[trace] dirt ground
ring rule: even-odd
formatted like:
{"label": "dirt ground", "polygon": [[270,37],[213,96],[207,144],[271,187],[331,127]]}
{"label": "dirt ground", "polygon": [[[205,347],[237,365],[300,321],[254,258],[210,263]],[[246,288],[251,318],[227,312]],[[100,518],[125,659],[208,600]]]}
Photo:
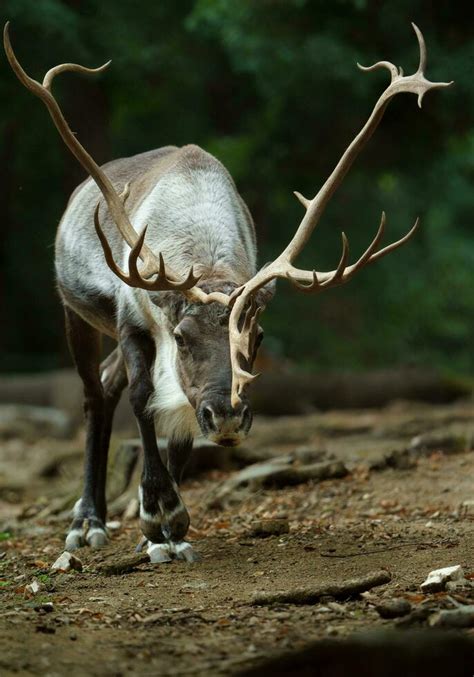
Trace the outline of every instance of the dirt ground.
{"label": "dirt ground", "polygon": [[[237,469],[214,469],[184,483],[183,496],[192,516],[190,539],[202,558],[197,563],[141,564],[127,574],[107,575],[102,566],[132,555],[140,536],[138,520],[120,517],[113,527],[110,545],[98,552],[85,548],[75,551],[84,566],[82,572],[52,573],[49,567],[63,551],[63,540],[68,521],[64,514],[48,514],[48,506],[76,488],[80,478],[82,434],[73,440],[13,438],[0,442],[0,674],[64,676],[69,675],[232,675],[282,651],[295,650],[320,637],[346,637],[357,631],[414,624],[416,619],[382,620],[375,607],[385,600],[401,597],[409,601],[415,611],[425,605],[474,604],[474,588],[424,595],[418,587],[432,569],[460,564],[469,580],[474,578],[474,495],[473,408],[471,403],[442,406],[396,403],[382,410],[333,412],[294,418],[256,421],[248,446],[253,453],[287,453],[299,448],[323,449],[345,463],[349,473],[342,478],[283,487],[241,487],[215,507],[207,507],[218,489]],[[255,606],[252,601],[257,593],[285,591],[339,582],[379,570],[389,571],[392,581],[348,600],[320,599],[316,604]],[[289,520],[289,533],[264,538],[253,535],[254,521],[276,517]],[[41,587],[35,595],[26,588],[35,579]],[[389,452],[408,450],[400,459]],[[59,454],[61,462],[50,464]]]}

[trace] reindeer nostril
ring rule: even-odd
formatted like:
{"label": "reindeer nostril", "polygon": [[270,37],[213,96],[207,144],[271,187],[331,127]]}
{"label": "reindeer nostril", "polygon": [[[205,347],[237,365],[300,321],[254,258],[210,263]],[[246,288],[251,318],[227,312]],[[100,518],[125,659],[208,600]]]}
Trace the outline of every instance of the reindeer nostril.
{"label": "reindeer nostril", "polygon": [[215,430],[215,427],[213,411],[210,406],[204,406],[202,410],[202,412],[203,418],[207,425],[211,430]]}

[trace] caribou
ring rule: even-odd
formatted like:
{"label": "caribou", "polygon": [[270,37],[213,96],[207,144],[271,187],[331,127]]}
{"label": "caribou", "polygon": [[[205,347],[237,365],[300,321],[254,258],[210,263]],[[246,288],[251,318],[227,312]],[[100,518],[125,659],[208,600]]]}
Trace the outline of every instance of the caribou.
{"label": "caribou", "polygon": [[[342,252],[336,269],[325,272],[297,268],[294,262],[307,244],[325,208],[354,161],[379,124],[390,99],[403,92],[416,94],[419,107],[426,92],[449,86],[449,82],[431,82],[425,78],[426,48],[422,32],[413,24],[421,55],[416,73],[408,75],[387,60],[361,70],[387,69],[392,77],[365,124],[346,149],[328,178],[312,200],[295,193],[306,212],[288,245],[275,260],[258,270],[254,222],[229,173],[216,158],[195,145],[167,146],[98,166],[70,129],[51,90],[55,76],[68,72],[90,74],[102,72],[111,62],[95,69],[69,63],[51,67],[40,84],[25,72],[12,50],[8,22],[3,33],[7,60],[21,83],[44,103],[63,141],[89,176],[73,193],[59,224],[55,249],[56,282],[64,308],[66,331],[72,357],[84,387],[86,438],[83,494],[75,506],[66,542],[67,551],[86,545],[99,547],[107,543],[105,487],[108,451],[114,410],[126,384],[142,441],[144,457],[139,495],[141,527],[152,561],[168,561],[174,557],[192,561],[197,557],[186,537],[190,521],[178,487],[196,435],[202,435],[223,446],[238,445],[249,432],[252,421],[248,392],[254,361],[263,336],[258,317],[274,295],[276,279],[284,279],[305,294],[317,294],[330,287],[345,283],[361,270],[409,241],[418,227],[418,220],[403,238],[379,249],[385,226],[385,213],[370,245],[354,264],[349,264],[349,243],[342,232]],[[102,362],[101,339],[104,334],[116,340],[117,348]],[[157,444],[157,433],[168,438],[167,461],[162,461]]]}

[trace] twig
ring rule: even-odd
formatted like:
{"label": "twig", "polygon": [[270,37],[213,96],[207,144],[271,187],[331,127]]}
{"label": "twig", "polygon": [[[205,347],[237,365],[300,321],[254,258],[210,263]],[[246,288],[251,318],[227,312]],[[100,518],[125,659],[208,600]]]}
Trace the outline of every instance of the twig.
{"label": "twig", "polygon": [[145,563],[150,563],[150,559],[147,553],[142,553],[119,560],[111,564],[102,565],[96,568],[96,573],[103,574],[109,576],[116,575],[120,575],[132,572],[138,566]]}
{"label": "twig", "polygon": [[355,596],[376,586],[382,585],[390,582],[391,578],[391,574],[384,570],[380,570],[356,579],[350,579],[342,582],[317,586],[313,588],[297,589],[284,592],[270,593],[259,593],[249,602],[253,605],[268,606],[275,604],[294,604],[298,605],[315,604],[324,596],[328,596],[338,599],[344,599]]}

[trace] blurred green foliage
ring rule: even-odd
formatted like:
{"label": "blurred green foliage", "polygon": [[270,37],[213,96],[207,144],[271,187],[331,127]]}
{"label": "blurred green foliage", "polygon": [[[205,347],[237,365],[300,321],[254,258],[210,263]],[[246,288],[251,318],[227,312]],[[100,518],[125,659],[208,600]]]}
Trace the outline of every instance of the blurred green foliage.
{"label": "blurred green foliage", "polygon": [[[73,129],[99,162],[169,144],[197,143],[214,154],[230,169],[257,222],[261,264],[273,257],[290,238],[303,212],[291,191],[313,196],[363,123],[387,81],[387,72],[363,74],[354,66],[388,58],[409,73],[418,65],[417,43],[409,22],[413,20],[422,28],[429,48],[428,77],[432,80],[455,80],[455,87],[427,96],[420,112],[412,95],[393,100],[378,131],[336,194],[300,263],[323,270],[334,267],[340,253],[340,230],[348,234],[354,258],[367,245],[376,230],[382,209],[387,211],[387,238],[396,239],[421,215],[423,226],[412,243],[364,272],[345,287],[314,297],[302,296],[280,282],[277,297],[262,319],[271,349],[308,366],[364,368],[390,364],[434,364],[464,373],[472,371],[473,319],[474,315],[472,223],[474,212],[474,163],[473,10],[449,2],[340,0],[186,0],[149,3],[129,0],[2,0],[1,16],[10,20],[13,45],[27,71],[38,79],[53,64],[70,60],[95,67],[112,57],[113,67],[99,79],[87,80],[70,75],[57,82],[56,91]],[[18,84],[3,56],[0,60],[0,182],[2,213],[0,310],[2,319],[0,370],[37,369],[66,363],[60,304],[54,291],[52,246],[56,226],[71,190],[83,177],[59,139],[42,105]]]}

